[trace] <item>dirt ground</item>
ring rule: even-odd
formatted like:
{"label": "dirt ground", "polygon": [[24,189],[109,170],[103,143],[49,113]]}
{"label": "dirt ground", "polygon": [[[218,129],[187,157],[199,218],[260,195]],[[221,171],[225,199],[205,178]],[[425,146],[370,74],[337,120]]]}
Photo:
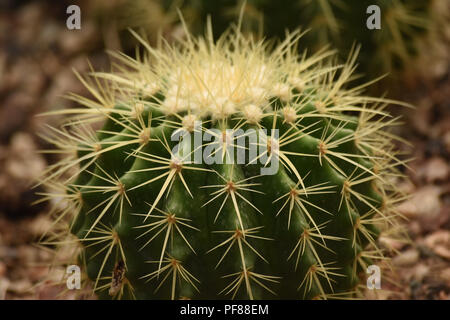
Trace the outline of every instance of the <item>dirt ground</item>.
{"label": "dirt ground", "polygon": [[[40,189],[30,190],[31,182],[38,177],[47,165],[55,160],[50,156],[41,154],[36,151],[49,147],[37,135],[45,120],[36,116],[39,112],[71,105],[61,97],[69,91],[83,94],[87,94],[72,72],[72,67],[81,72],[88,70],[87,57],[96,69],[106,68],[108,64],[104,49],[111,46],[94,22],[88,20],[83,23],[83,32],[68,32],[65,26],[63,5],[49,5],[44,2],[32,2],[22,6],[16,5],[20,2],[6,1],[4,7],[0,7],[0,299],[74,299],[74,295],[66,294],[59,297],[60,288],[49,285],[52,280],[58,280],[64,270],[55,271],[44,285],[36,286],[48,273],[52,255],[34,244],[51,222],[47,216],[47,205],[31,205],[37,198],[35,192]],[[441,49],[448,54],[435,61],[422,60],[424,67],[432,71],[422,78],[414,78],[401,94],[400,98],[415,105],[416,109],[404,113],[404,125],[396,132],[410,143],[413,160],[409,163],[411,170],[405,170],[411,181],[401,183],[397,186],[412,196],[398,205],[398,211],[408,219],[405,223],[411,242],[404,243],[382,238],[379,244],[396,248],[400,252],[392,259],[397,272],[390,274],[390,278],[395,279],[395,284],[382,282],[383,291],[366,293],[368,298],[391,299],[450,299],[450,94],[449,43],[443,43]]]}

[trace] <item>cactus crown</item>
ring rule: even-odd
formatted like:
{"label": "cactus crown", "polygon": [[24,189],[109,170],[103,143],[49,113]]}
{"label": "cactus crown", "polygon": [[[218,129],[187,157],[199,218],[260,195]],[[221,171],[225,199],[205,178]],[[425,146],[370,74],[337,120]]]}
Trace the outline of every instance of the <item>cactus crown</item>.
{"label": "cactus crown", "polygon": [[[362,95],[365,86],[347,88],[354,76],[357,48],[345,64],[335,65],[332,51],[321,50],[310,56],[297,54],[296,47],[302,33],[294,32],[276,47],[244,37],[237,28],[231,29],[214,43],[210,25],[205,37],[195,39],[190,36],[173,46],[161,40],[159,48],[150,47],[140,35],[133,33],[146,49],[132,58],[120,53],[111,54],[120,62],[113,72],[92,72],[89,77],[78,77],[93,95],[92,99],[76,95],[69,96],[81,105],[77,108],[48,112],[67,116],[61,128],[51,128],[46,137],[65,157],[48,169],[41,181],[50,191],[44,196],[54,203],[55,226],[42,242],[60,247],[77,244],[73,260],[80,264],[99,297],[130,298],[316,298],[353,297],[358,290],[359,274],[373,261],[384,258],[376,240],[383,228],[396,226],[396,213],[391,207],[398,197],[393,181],[399,174],[397,168],[402,162],[397,159],[392,141],[397,138],[384,129],[398,121],[387,114],[386,106],[394,101]],[[247,152],[253,145],[259,146],[254,156],[244,152],[243,164],[238,158],[239,148]],[[244,138],[251,129],[259,133],[254,140]],[[209,139],[196,143],[196,134],[209,135]],[[192,157],[199,149],[202,153],[199,162]],[[273,164],[279,164],[273,172],[263,171]]]}

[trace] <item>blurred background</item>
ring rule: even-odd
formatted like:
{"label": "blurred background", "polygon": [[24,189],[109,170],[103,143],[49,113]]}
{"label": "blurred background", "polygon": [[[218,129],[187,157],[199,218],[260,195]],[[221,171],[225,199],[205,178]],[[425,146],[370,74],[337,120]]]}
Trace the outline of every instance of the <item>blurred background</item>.
{"label": "blurred background", "polygon": [[[110,70],[107,50],[119,50],[133,56],[137,43],[127,29],[131,28],[145,34],[153,46],[157,44],[158,35],[164,36],[169,42],[185,36],[179,13],[192,33],[202,35],[209,15],[216,38],[232,24],[237,22],[242,8],[243,12],[242,30],[247,35],[276,42],[282,40],[287,30],[310,29],[300,41],[299,50],[315,51],[327,45],[338,50],[340,58],[344,60],[354,44],[361,45],[357,84],[386,75],[368,91],[411,103],[416,109],[391,110],[403,116],[404,125],[396,129],[398,134],[412,145],[399,144],[399,148],[413,158],[405,172],[408,178],[397,187],[411,195],[409,199],[399,204],[398,210],[408,219],[405,223],[412,243],[402,243],[382,237],[379,245],[399,250],[392,262],[396,266],[395,283],[382,283],[384,291],[367,293],[367,298],[388,299],[450,299],[450,0],[351,0],[288,0],[284,1],[254,0],[241,1],[237,0],[126,0],[52,1],[0,0],[0,299],[72,299],[70,294],[58,295],[61,289],[52,285],[52,280],[58,280],[61,274],[48,274],[52,255],[36,245],[36,241],[51,223],[46,203],[33,204],[42,190],[31,187],[47,165],[56,161],[55,155],[38,152],[49,147],[38,135],[43,126],[58,119],[36,116],[45,111],[74,106],[65,96],[70,92],[90,95],[73,74],[73,68],[81,73],[88,72],[91,64],[95,70]],[[366,27],[367,7],[375,3],[381,10],[381,30],[370,30]],[[66,25],[67,6],[77,4],[81,11],[81,30],[69,30]]]}

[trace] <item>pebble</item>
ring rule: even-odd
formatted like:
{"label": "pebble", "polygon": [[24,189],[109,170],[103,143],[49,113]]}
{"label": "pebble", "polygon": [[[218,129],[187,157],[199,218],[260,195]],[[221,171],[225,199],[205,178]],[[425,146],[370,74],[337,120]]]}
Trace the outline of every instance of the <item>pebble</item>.
{"label": "pebble", "polygon": [[436,254],[445,259],[446,259],[450,260],[450,231],[439,230],[441,231],[437,231],[426,237],[424,241],[427,246]]}
{"label": "pebble", "polygon": [[402,241],[386,236],[381,235],[378,240],[383,247],[384,248],[390,251],[400,250],[407,244],[403,241]]}
{"label": "pebble", "polygon": [[415,268],[413,275],[414,280],[418,282],[422,282],[427,275],[428,275],[430,271],[430,267],[422,263],[419,263]]}
{"label": "pebble", "polygon": [[5,262],[4,264],[1,260],[0,262],[0,279],[6,275],[7,268],[5,264]]}
{"label": "pebble", "polygon": [[448,153],[450,154],[450,130],[448,131],[444,134],[443,138],[443,142],[447,152]]}
{"label": "pebble", "polygon": [[81,30],[74,30],[62,29],[59,35],[58,44],[62,51],[65,56],[72,56],[83,51],[85,52],[91,49],[99,43],[99,31],[93,24],[89,22],[84,22]]}
{"label": "pebble", "polygon": [[9,287],[10,283],[10,281],[8,279],[4,278],[0,278],[0,300],[5,300],[6,298],[6,293]]}
{"label": "pebble", "polygon": [[409,218],[425,220],[435,220],[440,215],[441,209],[442,204],[440,198],[442,192],[440,186],[428,185],[423,187],[415,192],[410,199],[406,200],[397,207],[397,210],[402,214]]}
{"label": "pebble", "polygon": [[392,259],[392,264],[396,266],[410,266],[415,264],[419,259],[419,253],[416,249],[412,248],[401,253],[397,256]]}
{"label": "pebble", "polygon": [[25,293],[31,289],[33,287],[32,286],[31,282],[27,279],[22,279],[20,280],[14,281],[9,283],[8,291],[21,294]]}
{"label": "pebble", "polygon": [[442,270],[440,275],[442,279],[446,282],[447,286],[449,286],[450,288],[450,267],[448,267]]}
{"label": "pebble", "polygon": [[425,166],[424,167],[423,173],[425,180],[429,183],[435,182],[438,181],[446,181],[449,175],[450,169],[448,163],[449,162],[445,160],[441,157],[434,157],[427,161],[427,162]]}

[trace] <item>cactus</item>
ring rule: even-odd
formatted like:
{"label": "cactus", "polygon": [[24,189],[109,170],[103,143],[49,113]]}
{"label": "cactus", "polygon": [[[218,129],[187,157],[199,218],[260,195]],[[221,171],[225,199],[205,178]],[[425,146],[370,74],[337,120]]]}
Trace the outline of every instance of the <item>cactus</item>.
{"label": "cactus", "polygon": [[[369,0],[346,2],[331,0],[312,1],[308,0],[296,0],[281,3],[265,0],[249,0],[249,5],[253,5],[264,17],[265,36],[283,38],[285,29],[293,30],[299,27],[311,29],[305,36],[305,48],[316,49],[326,44],[331,43],[340,50],[341,58],[345,58],[355,42],[361,45],[361,53],[359,57],[360,70],[366,74],[362,81],[367,81],[371,77],[378,76],[389,73],[388,83],[392,85],[396,83],[405,71],[411,72],[411,62],[417,55],[419,41],[423,38],[432,36],[430,30],[437,19],[431,12],[433,1],[429,0],[414,1],[402,0],[387,1],[383,0],[367,1]],[[370,5],[377,5],[380,9],[380,29],[370,30],[366,27],[366,19],[370,16],[366,11]],[[283,20],[283,24],[278,23]]]}
{"label": "cactus", "polygon": [[[397,214],[393,207],[399,196],[394,184],[402,161],[398,160],[393,142],[397,138],[386,129],[398,121],[387,114],[386,105],[402,103],[363,95],[364,86],[350,87],[357,54],[356,48],[344,65],[336,65],[334,51],[320,50],[311,56],[297,54],[300,32],[289,33],[285,41],[271,49],[266,43],[244,37],[237,27],[228,31],[214,42],[210,25],[205,37],[189,37],[176,45],[160,42],[161,47],[153,48],[139,34],[132,32],[144,48],[134,58],[118,53],[111,54],[118,62],[112,72],[93,72],[87,77],[78,76],[94,98],[89,98],[73,94],[69,97],[79,103],[79,108],[51,111],[46,114],[66,116],[61,128],[52,128],[44,137],[58,148],[55,152],[65,155],[61,161],[48,168],[40,182],[48,187],[44,199],[52,200],[55,223],[41,243],[67,252],[67,245],[76,252],[67,262],[81,265],[86,285],[101,298],[146,299],[225,299],[273,299],[351,298],[360,294],[360,283],[367,266],[385,258],[377,243],[380,232],[397,226]],[[248,131],[257,133],[254,140],[247,138]],[[238,162],[240,153],[245,161]]]}
{"label": "cactus", "polygon": [[[116,7],[117,23],[122,27],[141,27],[148,31],[149,35],[155,35],[158,29],[167,35],[176,33],[177,7],[181,10],[188,24],[195,34],[202,34],[207,16],[211,16],[214,22],[214,39],[218,38],[237,17],[242,7],[245,11],[242,29],[268,38],[283,39],[286,31],[300,28],[309,30],[301,44],[301,49],[316,50],[329,43],[340,50],[341,58],[345,59],[355,42],[361,45],[361,53],[359,57],[360,69],[366,76],[363,81],[390,72],[389,80],[394,80],[406,71],[411,71],[411,60],[417,56],[420,40],[429,39],[433,42],[438,42],[432,29],[442,29],[445,25],[444,21],[440,21],[439,13],[432,12],[436,1],[428,0],[413,1],[409,0],[376,0],[372,1],[366,0],[347,2],[335,0],[289,0],[278,2],[267,0],[219,0],[215,1],[201,0],[180,1],[176,0],[143,0],[135,1],[123,0],[120,6]],[[370,5],[377,5],[381,12],[381,30],[369,30],[366,26],[366,19],[370,16],[366,11]],[[107,22],[111,20],[111,12],[106,17]],[[122,39],[126,38],[122,33]],[[154,36],[151,42],[155,42]]]}
{"label": "cactus", "polygon": [[[346,2],[335,0],[322,0],[318,1],[304,0],[290,0],[279,2],[267,0],[247,0],[245,10],[245,27],[247,31],[259,32],[259,28],[263,25],[263,35],[268,38],[284,39],[286,30],[294,30],[300,28],[309,30],[301,44],[301,49],[316,50],[329,43],[340,50],[341,58],[345,59],[355,42],[361,45],[361,53],[359,57],[360,69],[366,76],[363,81],[389,72],[391,83],[405,71],[411,71],[411,60],[417,56],[418,42],[425,38],[432,38],[433,34],[429,29],[435,28],[442,29],[444,25],[440,21],[441,26],[437,25],[438,14],[431,12],[434,1],[430,0],[411,1],[407,0],[377,0],[373,1],[366,0]],[[236,18],[244,1],[232,0],[214,1],[193,0],[185,2],[182,8],[183,12],[190,12],[187,19],[195,30],[202,30],[201,25],[207,15],[211,14],[215,21],[220,20],[220,30],[224,30],[226,23]],[[369,30],[366,26],[366,19],[370,16],[366,11],[370,5],[377,5],[380,9],[381,30]]]}
{"label": "cactus", "polygon": [[[417,54],[417,46],[420,39],[427,35],[434,19],[431,13],[432,1],[428,0],[415,1],[401,0],[388,1],[384,0],[366,1],[354,1],[348,4],[332,0],[306,1],[294,1],[291,6],[276,6],[272,1],[263,1],[259,6],[267,19],[266,30],[269,36],[283,37],[284,28],[296,29],[300,26],[312,29],[305,37],[307,47],[316,48],[328,43],[332,43],[340,49],[341,54],[347,54],[355,42],[361,45],[361,53],[359,60],[362,71],[370,77],[377,75],[389,73],[388,80],[392,80],[396,77],[400,76],[405,69],[411,69],[411,61]],[[366,25],[366,19],[370,16],[366,11],[371,4],[380,7],[380,29],[369,30]],[[282,29],[272,17],[274,11],[286,16],[290,12],[288,16],[294,17],[294,11],[300,18],[289,20]]]}
{"label": "cactus", "polygon": [[[344,49],[350,47],[350,41],[356,41],[361,44],[364,53],[360,61],[366,73],[371,74],[389,73],[389,80],[399,80],[399,77],[412,70],[412,61],[418,56],[418,42],[425,37],[431,38],[431,29],[435,18],[431,15],[432,1],[428,0],[416,1],[399,0],[391,1],[379,0],[377,1],[361,1],[355,2],[355,7],[351,7],[341,14],[340,20],[347,21],[343,28],[347,35],[341,34],[339,48]],[[368,30],[365,25],[368,15],[366,11],[367,7],[374,4],[380,7],[380,29]]]}

